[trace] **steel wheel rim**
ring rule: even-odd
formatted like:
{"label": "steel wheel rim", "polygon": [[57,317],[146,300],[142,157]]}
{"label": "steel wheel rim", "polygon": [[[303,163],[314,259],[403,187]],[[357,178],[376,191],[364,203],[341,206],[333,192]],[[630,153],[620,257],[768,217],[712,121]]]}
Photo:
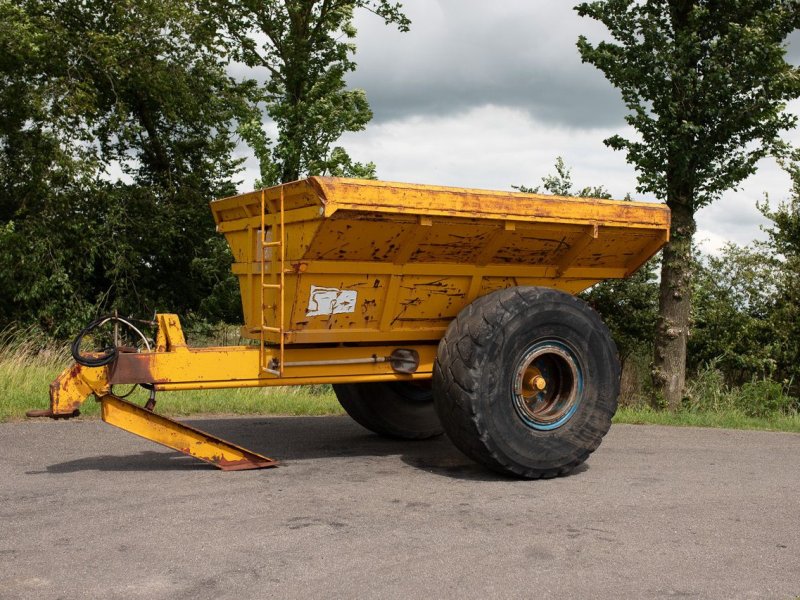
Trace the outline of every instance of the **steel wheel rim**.
{"label": "steel wheel rim", "polygon": [[513,402],[516,413],[527,426],[535,430],[548,431],[562,426],[574,415],[581,402],[583,394],[583,371],[580,363],[572,350],[562,342],[555,340],[543,340],[535,343],[528,348],[514,367],[512,382],[512,390]]}

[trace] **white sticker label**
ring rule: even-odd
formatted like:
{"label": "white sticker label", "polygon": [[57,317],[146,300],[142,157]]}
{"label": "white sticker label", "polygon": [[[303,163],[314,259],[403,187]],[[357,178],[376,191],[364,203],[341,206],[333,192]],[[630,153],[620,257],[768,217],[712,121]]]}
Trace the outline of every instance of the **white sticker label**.
{"label": "white sticker label", "polygon": [[357,297],[357,291],[353,290],[341,290],[336,288],[320,287],[311,285],[310,296],[306,316],[311,317],[355,312]]}

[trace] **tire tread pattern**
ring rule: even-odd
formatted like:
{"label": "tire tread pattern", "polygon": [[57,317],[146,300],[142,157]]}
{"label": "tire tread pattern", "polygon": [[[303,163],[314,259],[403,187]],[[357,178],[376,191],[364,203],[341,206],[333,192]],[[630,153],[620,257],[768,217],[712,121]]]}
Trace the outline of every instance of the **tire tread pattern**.
{"label": "tire tread pattern", "polygon": [[[514,287],[491,293],[478,299],[463,309],[451,323],[440,343],[434,367],[433,381],[435,405],[445,431],[456,446],[472,459],[496,471],[529,479],[550,478],[565,474],[584,462],[599,445],[602,438],[609,429],[613,414],[601,414],[593,425],[599,433],[572,462],[553,469],[525,469],[509,460],[498,450],[485,426],[483,411],[485,405],[480,398],[481,364],[486,357],[487,340],[495,341],[504,336],[504,326],[521,311],[535,310],[537,305],[547,302],[573,303],[589,318],[596,333],[611,344],[615,356],[616,349],[608,329],[597,313],[580,299],[555,289],[536,287]],[[616,371],[610,374],[612,381],[619,381],[619,363],[615,359]]]}

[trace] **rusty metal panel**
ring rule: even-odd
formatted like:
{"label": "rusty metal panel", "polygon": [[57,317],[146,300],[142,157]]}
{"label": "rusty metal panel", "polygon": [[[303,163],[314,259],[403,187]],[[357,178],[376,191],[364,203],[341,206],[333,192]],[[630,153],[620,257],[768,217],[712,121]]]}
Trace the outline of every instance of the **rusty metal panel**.
{"label": "rusty metal panel", "polygon": [[[668,240],[669,212],[664,205],[550,196],[332,178],[312,178],[264,190],[266,238],[272,240],[269,225],[277,222],[281,190],[284,194],[286,251],[284,321],[278,325],[286,343],[387,342],[409,340],[438,340],[447,324],[465,305],[481,295],[512,285],[542,285],[576,293],[604,279],[628,276]],[[260,276],[261,192],[255,192],[212,202],[213,215],[232,248],[236,263],[233,269],[239,279],[245,317],[244,336],[259,337],[262,311],[265,323],[279,322],[277,290],[268,290],[261,296]],[[267,340],[277,343],[278,331],[267,333]]]}

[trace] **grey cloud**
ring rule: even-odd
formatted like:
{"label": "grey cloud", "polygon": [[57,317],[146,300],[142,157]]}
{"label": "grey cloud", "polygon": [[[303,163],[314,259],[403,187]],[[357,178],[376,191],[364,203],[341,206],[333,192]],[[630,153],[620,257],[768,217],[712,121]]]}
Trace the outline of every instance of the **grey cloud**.
{"label": "grey cloud", "polygon": [[350,85],[365,89],[378,122],[422,114],[433,115],[452,114],[488,104],[524,109],[538,120],[573,127],[602,127],[621,123],[624,112],[618,93],[595,68],[581,63],[575,44],[580,33],[586,33],[595,41],[603,36],[602,26],[577,16],[572,9],[572,3],[561,0],[506,0],[500,4],[477,0],[417,0],[404,3],[413,23],[411,33],[401,34],[386,27],[373,15],[361,14],[358,18],[358,70],[349,77]]}
{"label": "grey cloud", "polygon": [[788,37],[788,46],[786,58],[788,62],[796,66],[800,65],[800,30],[797,30]]}
{"label": "grey cloud", "polygon": [[[625,110],[619,94],[593,66],[582,64],[575,44],[580,33],[597,42],[607,35],[602,25],[578,16],[572,8],[575,2],[560,0],[506,0],[490,3],[483,0],[406,0],[405,7],[413,22],[411,33],[402,34],[385,26],[373,14],[358,14],[357,69],[349,78],[350,85],[365,89],[378,123],[416,115],[450,115],[484,105],[500,105],[525,110],[535,119],[556,125],[580,128],[596,128],[622,125]],[[800,33],[790,36],[788,58],[794,64],[800,63]]]}

